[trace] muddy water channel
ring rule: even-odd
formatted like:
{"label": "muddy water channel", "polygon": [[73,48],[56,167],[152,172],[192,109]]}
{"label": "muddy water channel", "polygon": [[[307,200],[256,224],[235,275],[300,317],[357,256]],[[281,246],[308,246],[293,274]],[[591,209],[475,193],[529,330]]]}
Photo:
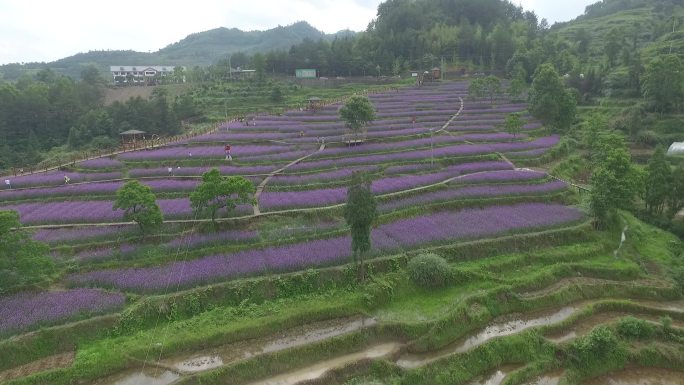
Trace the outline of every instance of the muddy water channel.
{"label": "muddy water channel", "polygon": [[[554,333],[547,335],[547,338],[556,343],[566,342],[589,333],[594,328],[602,324],[615,322],[622,317],[632,316],[638,319],[650,321],[654,323],[659,323],[660,317],[651,315],[647,315],[635,313],[617,312],[607,312],[603,313],[597,313],[579,321],[561,332]],[[681,328],[684,327],[684,323],[674,320],[672,322],[672,326]]]}
{"label": "muddy water channel", "polygon": [[243,341],[237,343],[226,345],[200,353],[175,357],[161,361],[161,366],[173,369],[182,373],[190,373],[204,371],[263,354],[284,350],[317,342],[363,329],[375,325],[376,321],[371,318],[355,318],[351,319],[338,320],[316,323],[292,329],[283,334],[260,339]]}
{"label": "muddy water channel", "polygon": [[314,323],[290,329],[280,334],[262,338],[243,341],[225,345],[197,353],[181,355],[146,365],[149,369],[141,370],[142,369],[132,370],[97,381],[92,385],[168,385],[173,383],[184,374],[194,373],[209,370],[263,354],[300,346],[339,336],[373,326],[377,323],[373,318],[357,318],[341,319]]}
{"label": "muddy water channel", "polygon": [[507,375],[511,372],[519,368],[519,366],[511,365],[506,365],[499,368],[494,372],[476,379],[469,383],[469,385],[498,385],[502,384]]}
{"label": "muddy water channel", "polygon": [[308,381],[320,378],[327,372],[331,370],[341,368],[349,364],[357,362],[364,359],[375,359],[389,356],[398,353],[403,344],[394,342],[372,346],[360,352],[347,355],[324,361],[302,369],[255,382],[249,385],[293,385],[304,381]]}
{"label": "muddy water channel", "polygon": [[684,371],[677,371],[655,368],[630,368],[599,377],[583,383],[583,385],[684,385]]}
{"label": "muddy water channel", "polygon": [[560,381],[562,375],[562,371],[553,371],[555,372],[548,373],[537,378],[531,382],[526,383],[525,385],[558,385]]}
{"label": "muddy water channel", "polygon": [[143,370],[139,369],[125,372],[113,377],[96,381],[92,385],[169,385],[179,379],[180,375],[171,371],[157,368],[148,368]]}
{"label": "muddy water channel", "polygon": [[435,361],[441,358],[457,353],[463,353],[484,343],[493,338],[518,333],[530,328],[558,323],[568,318],[584,305],[582,304],[577,304],[550,311],[528,315],[524,318],[507,321],[496,322],[473,336],[437,351],[423,354],[405,354],[397,361],[397,365],[404,368],[415,368]]}

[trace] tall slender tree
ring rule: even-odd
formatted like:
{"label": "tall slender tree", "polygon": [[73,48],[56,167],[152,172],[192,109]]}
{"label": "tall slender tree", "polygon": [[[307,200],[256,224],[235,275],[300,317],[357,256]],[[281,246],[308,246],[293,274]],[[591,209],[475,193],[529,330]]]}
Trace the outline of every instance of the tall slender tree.
{"label": "tall slender tree", "polygon": [[353,261],[357,264],[358,268],[359,279],[363,280],[365,275],[364,266],[364,256],[371,248],[371,227],[378,215],[376,201],[371,189],[372,182],[368,174],[361,172],[353,172],[351,181],[347,191],[347,202],[344,209],[344,216],[347,223],[351,227],[352,251]]}
{"label": "tall slender tree", "polygon": [[665,158],[665,150],[659,145],[649,162],[646,169],[645,191],[644,198],[646,208],[650,214],[660,215],[663,211],[669,194],[670,194],[671,174],[670,166]]}

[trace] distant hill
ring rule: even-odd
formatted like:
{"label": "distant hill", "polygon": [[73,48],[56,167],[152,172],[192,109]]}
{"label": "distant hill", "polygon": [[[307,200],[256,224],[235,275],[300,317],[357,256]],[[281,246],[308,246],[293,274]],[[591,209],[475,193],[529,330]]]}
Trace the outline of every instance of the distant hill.
{"label": "distant hill", "polygon": [[684,33],[681,28],[684,21],[684,10],[680,0],[603,0],[588,6],[585,13],[574,20],[568,22],[555,24],[551,29],[551,33],[577,43],[580,35],[585,32],[588,39],[587,55],[596,62],[604,61],[606,40],[612,31],[616,31],[622,44],[626,47],[630,47],[629,53],[633,54],[638,50],[641,54],[643,62],[647,62],[658,54],[673,53],[678,54],[684,58]]}
{"label": "distant hill", "polygon": [[107,74],[110,65],[167,65],[171,66],[182,65],[191,67],[197,65],[204,66],[237,52],[252,53],[276,50],[288,50],[292,45],[300,43],[305,39],[317,40],[322,39],[332,40],[337,37],[355,35],[353,31],[345,30],[332,34],[325,34],[304,21],[285,26],[281,26],[263,31],[244,31],[234,28],[218,28],[202,32],[194,33],[179,41],[152,53],[138,52],[130,50],[93,51],[78,54],[48,63],[7,64],[0,66],[0,73],[5,80],[15,80],[25,72],[34,72],[47,67],[58,73],[78,78],[83,67],[92,64],[97,66]]}

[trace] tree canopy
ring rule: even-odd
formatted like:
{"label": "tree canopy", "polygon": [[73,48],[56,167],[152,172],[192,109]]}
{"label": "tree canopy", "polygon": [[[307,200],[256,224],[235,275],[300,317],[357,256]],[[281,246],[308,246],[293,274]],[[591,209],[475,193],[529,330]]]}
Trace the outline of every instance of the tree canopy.
{"label": "tree canopy", "polygon": [[507,132],[515,136],[520,133],[521,130],[524,125],[524,121],[520,117],[519,113],[512,113],[507,115],[504,124]]}
{"label": "tree canopy", "polygon": [[218,211],[223,208],[229,211],[233,210],[239,204],[248,204],[253,203],[253,195],[255,192],[254,184],[249,180],[241,176],[236,176],[222,177],[218,168],[214,168],[202,174],[202,182],[190,196],[191,205],[195,212],[200,213],[206,212],[210,214],[212,222],[215,222],[215,218]]}
{"label": "tree canopy", "polygon": [[353,131],[357,132],[367,124],[375,119],[375,110],[371,102],[367,97],[357,96],[352,96],[339,110],[340,117],[344,120],[347,127]]}
{"label": "tree canopy", "polygon": [[52,259],[48,256],[49,249],[46,245],[32,240],[29,235],[21,228],[18,213],[14,211],[0,211],[0,278],[0,295],[16,289],[22,288],[48,280],[53,273],[55,268]]}
{"label": "tree canopy", "polygon": [[606,224],[611,213],[618,209],[632,209],[634,197],[640,188],[641,182],[640,175],[632,164],[629,152],[622,138],[612,133],[599,138],[599,143],[596,148],[599,149],[595,155],[593,172],[591,177],[592,187],[590,199],[590,207],[597,224],[601,226]]}
{"label": "tree canopy", "polygon": [[667,112],[676,109],[679,105],[684,97],[684,66],[680,58],[676,55],[662,55],[655,58],[651,63],[647,65],[645,73],[642,80],[642,91],[644,96],[650,100],[656,110],[662,112]]}
{"label": "tree canopy", "polygon": [[561,78],[553,65],[547,63],[540,66],[535,74],[529,93],[529,108],[531,113],[545,123],[556,129],[563,130],[567,129],[573,122],[575,118],[576,106],[576,101],[572,94],[566,89]]}
{"label": "tree canopy", "polygon": [[151,231],[161,226],[163,222],[163,215],[156,201],[156,198],[150,187],[142,184],[136,180],[128,182],[123,186],[117,190],[113,210],[124,210],[124,220],[136,222],[143,233]]}

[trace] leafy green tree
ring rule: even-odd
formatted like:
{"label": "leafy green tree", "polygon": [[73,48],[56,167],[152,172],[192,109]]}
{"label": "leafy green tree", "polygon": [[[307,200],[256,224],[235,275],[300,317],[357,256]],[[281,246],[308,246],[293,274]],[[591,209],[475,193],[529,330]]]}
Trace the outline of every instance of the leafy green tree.
{"label": "leafy green tree", "polygon": [[608,62],[609,66],[612,67],[616,64],[616,60],[619,54],[622,47],[621,40],[622,34],[614,27],[608,34],[606,38],[606,42],[604,48]]}
{"label": "leafy green tree", "polygon": [[362,281],[364,277],[364,256],[371,248],[371,227],[378,215],[376,201],[371,189],[371,180],[368,174],[360,172],[353,172],[351,181],[347,191],[347,202],[344,208],[344,216],[347,223],[351,227],[352,247],[352,254],[354,262],[358,264],[359,270],[359,277]]}
{"label": "leafy green tree", "polygon": [[684,208],[684,167],[680,165],[676,170],[672,172],[672,175],[668,200],[668,213],[670,217],[674,216],[677,213]]}
{"label": "leafy green tree", "polygon": [[567,129],[575,119],[576,107],[576,100],[571,93],[565,87],[560,77],[553,66],[547,63],[540,66],[535,74],[529,93],[530,112],[545,123],[556,129],[563,130]]}
{"label": "leafy green tree", "polygon": [[256,72],[256,78],[259,83],[263,82],[265,78],[266,63],[264,55],[260,53],[257,53],[252,56],[251,61],[253,68]]}
{"label": "leafy green tree", "polygon": [[508,88],[508,93],[511,98],[515,100],[519,98],[524,93],[526,88],[526,84],[524,79],[524,75],[520,75],[522,76],[517,76],[512,79]]}
{"label": "leafy green tree", "polygon": [[274,102],[282,102],[284,98],[282,90],[279,85],[277,85],[272,88],[270,96],[270,100]]}
{"label": "leafy green tree", "polygon": [[684,96],[684,66],[678,55],[662,55],[657,57],[646,67],[646,71],[642,79],[642,89],[643,95],[651,101],[656,110],[662,113],[677,109]]}
{"label": "leafy green tree", "polygon": [[500,79],[495,76],[491,75],[484,78],[484,89],[486,93],[490,99],[490,103],[493,103],[494,96],[501,93],[501,83]]}
{"label": "leafy green tree", "polygon": [[478,98],[484,97],[486,93],[485,87],[486,87],[485,83],[484,78],[476,78],[470,82],[468,89],[468,94],[471,99],[474,100]]}
{"label": "leafy green tree", "polygon": [[507,132],[515,137],[519,133],[524,125],[524,121],[520,117],[519,113],[511,113],[507,115],[504,124]]}
{"label": "leafy green tree", "polygon": [[645,192],[644,199],[646,208],[650,214],[660,215],[663,211],[669,194],[671,189],[670,183],[671,173],[670,167],[665,158],[665,151],[659,145],[648,164],[646,169]]}
{"label": "leafy green tree", "polygon": [[54,263],[48,255],[49,249],[46,245],[32,240],[29,234],[21,228],[18,213],[14,211],[0,211],[0,277],[0,295],[13,290],[40,283],[48,280],[55,270]]}
{"label": "leafy green tree", "polygon": [[229,211],[234,210],[238,204],[249,204],[253,203],[253,195],[255,192],[254,184],[249,180],[241,176],[236,176],[222,177],[218,168],[214,168],[202,174],[202,182],[190,196],[191,206],[198,213],[209,212],[211,219],[215,224],[216,213],[223,208]]}
{"label": "leafy green tree", "polygon": [[599,139],[600,144],[596,147],[600,155],[595,156],[595,167],[591,177],[592,185],[590,200],[590,207],[598,227],[605,225],[610,214],[619,209],[630,210],[633,206],[633,200],[641,184],[641,177],[632,164],[630,155],[622,138],[616,135],[607,135]]}
{"label": "leafy green tree", "polygon": [[113,210],[124,210],[124,220],[136,222],[143,233],[151,231],[161,226],[163,222],[163,215],[156,201],[156,197],[149,186],[144,185],[137,181],[133,180],[128,182],[116,191],[116,199],[113,206]]}
{"label": "leafy green tree", "polygon": [[358,133],[367,123],[372,122],[375,118],[375,110],[371,102],[367,97],[357,96],[352,96],[339,111],[340,116],[345,122],[346,127],[354,132]]}

